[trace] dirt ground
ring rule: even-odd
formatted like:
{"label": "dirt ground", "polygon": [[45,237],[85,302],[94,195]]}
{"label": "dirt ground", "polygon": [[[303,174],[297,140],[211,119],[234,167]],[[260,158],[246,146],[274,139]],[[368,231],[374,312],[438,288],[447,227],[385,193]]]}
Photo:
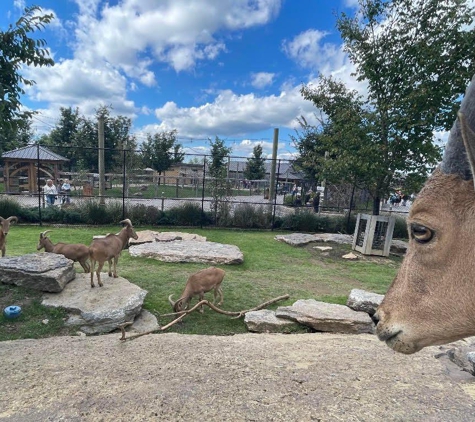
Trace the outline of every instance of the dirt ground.
{"label": "dirt ground", "polygon": [[398,355],[371,335],[302,334],[297,335],[267,334],[242,334],[228,337],[185,335],[169,333],[144,336],[131,341],[119,342],[119,334],[90,337],[60,337],[37,340],[4,341],[0,343],[0,421],[326,421],[474,421],[474,400],[469,394],[475,384],[469,378],[456,381],[448,376],[446,365],[433,357],[439,348],[430,348],[411,356]]}

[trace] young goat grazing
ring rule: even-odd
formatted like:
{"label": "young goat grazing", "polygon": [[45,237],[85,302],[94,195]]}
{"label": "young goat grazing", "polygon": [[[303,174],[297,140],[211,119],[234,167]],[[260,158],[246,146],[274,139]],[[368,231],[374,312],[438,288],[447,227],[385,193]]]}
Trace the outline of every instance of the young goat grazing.
{"label": "young goat grazing", "polygon": [[[100,239],[94,239],[89,248],[89,255],[91,262],[91,287],[95,287],[93,279],[95,266],[96,262],[98,262],[98,267],[96,273],[99,286],[103,286],[100,277],[100,273],[106,260],[109,264],[109,277],[113,276],[117,279],[117,263],[121,252],[127,244],[130,238],[139,239],[129,219],[126,219],[120,222],[120,223],[125,225],[118,234],[109,234]],[[114,266],[113,275],[111,269],[113,259]]]}
{"label": "young goat grazing", "polygon": [[475,335],[475,191],[474,187],[475,149],[475,76],[463,97],[458,118],[451,129],[442,162],[426,183],[411,207],[407,221],[409,233],[409,247],[398,273],[373,318],[376,324],[376,333],[380,339],[397,352],[408,354],[414,353],[428,346],[447,343]]}
{"label": "young goat grazing", "polygon": [[10,228],[10,223],[14,222],[13,221],[17,222],[18,218],[16,216],[12,216],[5,219],[2,217],[0,217],[0,248],[2,253],[2,257],[4,257],[6,253],[6,238]]}
{"label": "young goat grazing", "polygon": [[88,262],[89,254],[89,249],[87,245],[81,244],[73,244],[59,243],[53,244],[52,241],[45,235],[52,230],[47,230],[47,231],[40,233],[39,241],[37,246],[37,250],[40,250],[44,248],[45,252],[60,254],[71,260],[75,262],[79,262],[86,274],[90,272],[90,267]]}
{"label": "young goat grazing", "polygon": [[[174,312],[179,312],[188,308],[189,303],[194,296],[199,296],[200,302],[204,297],[204,293],[208,292],[214,289],[214,304],[219,294],[220,300],[217,304],[217,306],[221,305],[223,301],[223,294],[221,288],[221,284],[225,275],[225,271],[221,269],[213,267],[209,267],[193,274],[188,279],[185,288],[179,299],[174,303],[172,299],[172,295],[169,296],[169,301],[173,308]],[[203,306],[200,307],[200,312],[203,312]]]}

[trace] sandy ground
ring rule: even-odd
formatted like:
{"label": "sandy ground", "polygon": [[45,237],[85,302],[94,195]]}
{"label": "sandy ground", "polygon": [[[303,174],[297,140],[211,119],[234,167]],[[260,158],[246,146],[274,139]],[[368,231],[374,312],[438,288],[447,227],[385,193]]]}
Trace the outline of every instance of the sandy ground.
{"label": "sandy ground", "polygon": [[181,335],[171,333],[150,335],[120,343],[118,334],[90,337],[61,337],[39,340],[8,341],[0,343],[0,421],[328,421],[475,421],[474,401],[467,392],[474,386],[470,382],[455,381],[448,376],[446,366],[432,356],[438,349],[430,348],[411,356],[396,354],[371,335],[343,335],[321,334],[284,335],[244,334],[226,337]]}

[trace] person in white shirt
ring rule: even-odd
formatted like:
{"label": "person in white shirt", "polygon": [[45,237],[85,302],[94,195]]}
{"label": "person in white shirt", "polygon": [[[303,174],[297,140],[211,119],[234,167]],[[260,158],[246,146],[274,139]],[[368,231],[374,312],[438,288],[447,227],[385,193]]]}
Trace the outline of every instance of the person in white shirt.
{"label": "person in white shirt", "polygon": [[51,206],[55,204],[56,197],[58,193],[56,187],[51,179],[48,179],[43,189],[44,193],[45,199],[47,206]]}
{"label": "person in white shirt", "polygon": [[70,200],[71,186],[68,179],[65,179],[61,186],[60,187],[60,191],[62,195],[62,203],[70,203]]}

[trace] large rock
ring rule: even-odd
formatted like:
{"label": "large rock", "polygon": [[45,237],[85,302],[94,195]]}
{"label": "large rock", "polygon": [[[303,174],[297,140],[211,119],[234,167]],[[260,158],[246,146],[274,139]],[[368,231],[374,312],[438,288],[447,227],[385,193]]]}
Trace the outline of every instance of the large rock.
{"label": "large rock", "polygon": [[342,333],[354,334],[365,333],[372,333],[374,330],[374,325],[368,314],[361,312],[357,312],[343,305],[331,304],[317,301],[312,299],[306,300],[299,300],[291,306],[277,308],[276,312],[276,316],[280,318],[286,318],[308,326],[318,331]]}
{"label": "large rock", "polygon": [[135,245],[144,243],[157,242],[168,242],[176,240],[190,240],[204,242],[206,241],[206,237],[191,233],[175,232],[160,232],[149,230],[144,230],[142,231],[137,231],[138,239],[130,239],[129,242],[130,245]]}
{"label": "large rock", "polygon": [[245,315],[244,321],[249,331],[259,333],[291,333],[297,331],[302,327],[299,323],[285,319],[276,317],[275,311],[265,309],[261,310],[248,312]]}
{"label": "large rock", "polygon": [[158,242],[146,243],[138,245],[131,245],[129,248],[129,254],[134,257],[146,257],[155,259],[166,262],[195,262],[213,264],[241,264],[243,261],[243,254],[237,246],[210,242],[178,240],[167,242]]}
{"label": "large rock", "polygon": [[70,313],[66,325],[77,326],[82,331],[88,334],[105,333],[115,330],[123,323],[134,321],[135,317],[141,312],[143,302],[147,292],[122,277],[115,278],[109,277],[107,273],[101,273],[101,278],[104,283],[103,287],[90,288],[90,274],[77,274],[76,279],[71,283],[59,294],[45,294],[42,303],[45,307],[64,308]]}
{"label": "large rock", "polygon": [[74,262],[61,255],[50,253],[35,253],[14,257],[5,257],[0,259],[0,281],[6,284],[12,284],[23,287],[48,292],[61,292],[68,283],[75,278]]}
{"label": "large rock", "polygon": [[[351,235],[336,233],[319,233],[315,234],[295,233],[290,234],[280,235],[275,236],[275,240],[284,242],[292,246],[303,246],[310,243],[317,242],[326,242],[341,244],[347,244],[351,245],[353,241],[353,236]],[[394,254],[399,255],[405,255],[408,245],[407,241],[397,240],[392,240],[390,252]]]}
{"label": "large rock", "polygon": [[381,303],[384,298],[384,295],[368,292],[364,290],[356,289],[352,289],[349,295],[347,302],[347,306],[356,311],[368,313],[370,315],[374,315],[378,307]]}

